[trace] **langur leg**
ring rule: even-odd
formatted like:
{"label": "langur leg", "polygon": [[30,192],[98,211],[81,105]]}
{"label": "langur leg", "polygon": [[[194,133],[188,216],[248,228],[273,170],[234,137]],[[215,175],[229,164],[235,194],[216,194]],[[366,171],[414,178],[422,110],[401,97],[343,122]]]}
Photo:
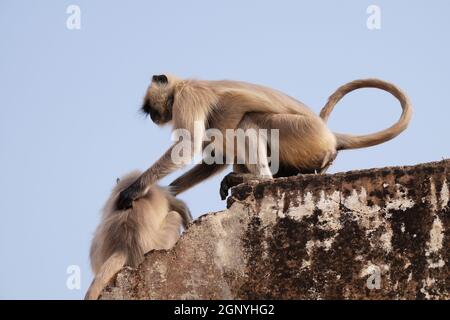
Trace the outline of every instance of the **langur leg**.
{"label": "langur leg", "polygon": [[168,250],[172,248],[178,240],[180,236],[181,226],[182,218],[178,212],[174,211],[170,211],[167,215],[163,221],[159,230],[159,236],[156,250],[157,249],[163,249]]}
{"label": "langur leg", "polygon": [[[242,120],[239,125],[240,129],[244,130],[245,135],[244,142],[245,150],[240,150],[239,146],[237,146],[237,156],[238,163],[243,163],[247,169],[251,174],[265,178],[272,178],[272,172],[270,171],[267,151],[269,147],[268,142],[267,129],[261,129],[253,120],[251,116],[247,115]],[[242,144],[242,140],[238,138],[238,144]]]}
{"label": "langur leg", "polygon": [[234,164],[233,167],[233,172],[230,173],[242,174],[245,174],[250,173],[246,166],[244,165],[238,164]]}
{"label": "langur leg", "polygon": [[[263,137],[257,137],[255,142],[252,138],[248,138],[248,143],[246,143],[246,147],[249,152],[246,152],[247,156],[245,161],[246,167],[251,174],[258,176],[264,179],[272,179],[272,174],[270,170],[268,162],[267,149],[268,148],[267,139]],[[257,156],[256,163],[253,163],[256,161],[251,161],[250,152],[256,152]],[[251,150],[256,147],[257,145],[257,150]]]}
{"label": "langur leg", "polygon": [[245,147],[244,154],[239,154],[239,149],[238,152],[237,159],[245,164],[235,164],[233,168],[234,171],[223,178],[220,187],[220,195],[222,200],[226,199],[230,188],[242,183],[246,183],[252,181],[258,181],[272,179],[272,173],[269,167],[267,152],[268,146],[267,141],[267,137],[259,134],[258,127],[246,116],[241,123],[240,127],[245,130],[249,129],[253,129],[255,134],[248,134],[245,138]]}
{"label": "langur leg", "polygon": [[[279,132],[280,136],[279,148],[283,158],[280,162],[280,173],[276,174],[278,176],[289,176],[298,173],[303,174],[324,173],[331,165],[337,154],[333,140],[329,137],[322,137],[319,129],[323,125],[316,119],[301,115],[281,114],[276,114],[264,117],[265,125],[269,128],[284,128]],[[321,141],[321,143],[312,143],[315,141]]]}

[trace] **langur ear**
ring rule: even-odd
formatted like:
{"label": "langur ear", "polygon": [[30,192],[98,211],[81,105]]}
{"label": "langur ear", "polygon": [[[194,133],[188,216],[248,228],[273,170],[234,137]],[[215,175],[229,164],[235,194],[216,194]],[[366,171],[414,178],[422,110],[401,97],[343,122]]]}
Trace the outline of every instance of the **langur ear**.
{"label": "langur ear", "polygon": [[120,178],[116,178],[116,183],[117,185],[120,181]]}
{"label": "langur ear", "polygon": [[153,75],[152,80],[152,81],[157,83],[160,84],[166,84],[168,83],[168,79],[166,75]]}

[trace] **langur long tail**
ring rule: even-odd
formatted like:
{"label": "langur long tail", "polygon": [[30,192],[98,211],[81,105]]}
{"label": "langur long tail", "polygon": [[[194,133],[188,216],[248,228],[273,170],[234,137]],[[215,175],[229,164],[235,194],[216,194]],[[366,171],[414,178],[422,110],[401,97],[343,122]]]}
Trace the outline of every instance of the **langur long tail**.
{"label": "langur long tail", "polygon": [[99,297],[102,291],[109,282],[118,271],[125,265],[127,258],[126,254],[122,253],[116,253],[110,256],[102,266],[92,282],[85,296],[85,300],[97,300]]}
{"label": "langur long tail", "polygon": [[335,105],[348,93],[357,89],[364,88],[377,88],[389,92],[399,100],[403,111],[399,120],[392,126],[384,130],[371,134],[358,136],[347,134],[335,133],[337,140],[337,150],[354,149],[368,147],[380,144],[393,139],[406,129],[412,116],[412,108],[410,100],[402,90],[393,84],[379,79],[363,79],[350,82],[340,87],[329,97],[328,101],[321,111],[319,116],[326,122]]}

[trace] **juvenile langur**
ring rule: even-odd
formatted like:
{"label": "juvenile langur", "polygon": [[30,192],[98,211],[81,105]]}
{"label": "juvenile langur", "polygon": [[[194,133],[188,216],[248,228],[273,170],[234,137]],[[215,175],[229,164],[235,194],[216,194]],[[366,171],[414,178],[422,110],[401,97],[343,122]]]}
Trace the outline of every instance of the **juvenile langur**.
{"label": "juvenile langur", "polygon": [[182,225],[186,226],[192,219],[189,211],[185,204],[171,195],[165,190],[157,186],[150,186],[145,194],[134,203],[132,208],[124,210],[116,210],[116,203],[119,192],[127,187],[140,176],[140,172],[133,172],[118,181],[104,207],[101,222],[96,231],[93,239],[90,254],[91,264],[95,277],[84,299],[98,299],[101,292],[115,274],[125,265],[136,267],[142,262],[146,252],[155,249],[171,249],[180,236],[180,229]]}
{"label": "juvenile langur", "polygon": [[[192,134],[192,153],[202,151],[202,135],[194,135],[194,122],[199,121],[202,125],[201,132],[211,127],[220,130],[225,138],[225,129],[250,128],[279,129],[279,170],[274,176],[288,176],[300,173],[325,172],[335,158],[338,151],[343,150],[369,147],[391,140],[407,128],[412,114],[412,108],[409,100],[405,93],[393,84],[377,79],[356,80],[342,86],[332,95],[318,116],[301,102],[279,91],[259,85],[235,81],[208,81],[188,79],[184,80],[168,75],[160,75],[152,77],[152,82],[147,91],[142,108],[143,112],[150,115],[152,121],[159,125],[172,123],[174,129],[187,129]],[[335,105],[345,94],[360,88],[378,88],[389,92],[399,100],[403,111],[398,122],[389,128],[373,134],[356,136],[348,134],[334,133],[327,127],[326,122]],[[174,163],[171,158],[173,144],[160,159],[140,176],[132,185],[120,194],[118,204],[119,208],[131,207],[133,201],[142,196],[150,185],[183,166],[181,162]],[[171,183],[175,195],[182,192],[225,168],[227,164],[206,164],[202,162]],[[234,165],[234,172],[250,174],[272,178],[267,161],[261,161],[256,165]]]}

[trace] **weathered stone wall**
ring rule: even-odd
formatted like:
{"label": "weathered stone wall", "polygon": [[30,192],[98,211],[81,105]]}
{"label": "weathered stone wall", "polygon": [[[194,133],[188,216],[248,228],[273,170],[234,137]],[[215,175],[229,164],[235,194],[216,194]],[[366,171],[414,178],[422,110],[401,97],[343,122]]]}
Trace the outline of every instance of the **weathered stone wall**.
{"label": "weathered stone wall", "polygon": [[102,299],[380,299],[449,299],[450,185],[450,160],[410,167],[398,167],[358,171],[329,175],[309,175],[278,179],[266,182],[243,184],[233,188],[227,210],[202,216],[194,222],[171,251],[156,251],[148,253],[143,264],[137,269],[124,268],[103,292]]}

